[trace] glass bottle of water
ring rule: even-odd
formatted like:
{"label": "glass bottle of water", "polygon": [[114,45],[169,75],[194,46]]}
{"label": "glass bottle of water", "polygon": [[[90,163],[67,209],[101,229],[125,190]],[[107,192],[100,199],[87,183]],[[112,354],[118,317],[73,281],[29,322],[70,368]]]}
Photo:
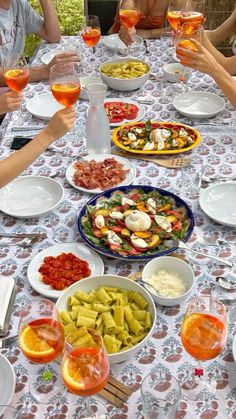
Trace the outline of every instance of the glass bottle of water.
{"label": "glass bottle of water", "polygon": [[106,113],[103,105],[107,88],[106,84],[100,83],[93,83],[87,85],[87,93],[89,98],[90,106],[88,112],[86,123],[86,147],[88,154],[107,153],[107,154],[111,153],[111,142],[110,125],[108,117]]}

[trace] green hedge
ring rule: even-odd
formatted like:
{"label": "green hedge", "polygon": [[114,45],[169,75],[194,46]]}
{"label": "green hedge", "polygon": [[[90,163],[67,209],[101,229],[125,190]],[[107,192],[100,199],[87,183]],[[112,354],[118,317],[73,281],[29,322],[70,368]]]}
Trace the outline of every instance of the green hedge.
{"label": "green hedge", "polygon": [[[54,2],[57,12],[60,24],[61,31],[62,35],[73,35],[77,33],[80,29],[82,20],[83,12],[83,0],[56,0]],[[25,50],[25,56],[31,57],[40,43],[40,37],[33,35],[29,35],[26,37]],[[41,9],[38,0],[29,0],[30,4],[32,5],[35,10],[41,14]]]}

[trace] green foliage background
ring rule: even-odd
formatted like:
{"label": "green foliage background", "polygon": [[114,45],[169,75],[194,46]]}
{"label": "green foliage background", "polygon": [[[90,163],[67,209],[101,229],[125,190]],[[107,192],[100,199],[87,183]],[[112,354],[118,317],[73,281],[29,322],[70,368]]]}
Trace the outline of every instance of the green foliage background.
{"label": "green foliage background", "polygon": [[[77,33],[80,29],[82,21],[83,11],[83,0],[54,0],[55,7],[57,11],[58,16],[62,35],[73,35]],[[28,35],[26,39],[25,48],[25,55],[31,57],[35,51],[40,42],[40,38],[35,35]],[[40,14],[42,14],[40,6],[38,0],[29,0],[29,2],[36,11]]]}

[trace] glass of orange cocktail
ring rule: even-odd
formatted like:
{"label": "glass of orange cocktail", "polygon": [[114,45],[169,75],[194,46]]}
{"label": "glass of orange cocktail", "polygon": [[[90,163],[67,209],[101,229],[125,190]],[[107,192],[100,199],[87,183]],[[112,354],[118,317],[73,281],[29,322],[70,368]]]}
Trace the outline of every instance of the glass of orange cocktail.
{"label": "glass of orange cocktail", "polygon": [[[46,299],[33,298],[31,302],[26,304],[20,315],[19,328],[19,344],[22,351],[25,356],[30,362],[38,364],[47,364],[54,360],[62,353],[65,341],[64,334],[64,330],[54,303]],[[59,387],[56,383],[60,383],[60,391],[62,387],[61,386],[60,374],[57,374],[56,367],[48,366],[39,369],[34,376],[30,386],[30,390],[33,396],[41,403],[47,403],[49,398],[59,391]]]}
{"label": "glass of orange cocktail", "polygon": [[[29,80],[29,67],[24,57],[17,54],[11,54],[4,59],[3,66],[3,74],[4,80],[7,86],[13,91],[18,93],[22,91],[27,85]],[[19,117],[21,117],[21,107],[19,113]]]}
{"label": "glass of orange cocktail", "polygon": [[77,71],[75,63],[59,63],[52,66],[50,70],[50,84],[52,93],[56,100],[62,105],[66,107],[70,107],[74,105],[77,101],[80,95],[80,86],[79,75]]}
{"label": "glass of orange cocktail", "polygon": [[193,297],[188,306],[182,323],[181,332],[181,337],[182,343],[186,351],[199,362],[198,368],[195,369],[193,378],[183,384],[183,389],[186,396],[192,400],[196,400],[201,392],[207,390],[214,394],[216,387],[216,382],[213,377],[206,379],[204,373],[201,362],[216,358],[223,350],[226,342],[227,332],[226,323],[227,319],[226,310],[223,304],[218,300],[210,295],[205,296]]}
{"label": "glass of orange cocktail", "polygon": [[101,37],[101,31],[99,17],[95,15],[85,15],[83,21],[81,31],[81,36],[84,42],[91,50],[92,55],[91,57],[91,61],[94,62],[95,47],[98,43]]}
{"label": "glass of orange cocktail", "polygon": [[190,34],[192,30],[194,30],[195,27],[199,25],[203,25],[204,21],[205,7],[205,0],[187,0],[184,5],[184,6],[181,11],[180,24],[181,26],[186,23],[188,23],[189,33]]}
{"label": "glass of orange cocktail", "polygon": [[170,25],[174,31],[176,31],[180,30],[180,26],[181,12],[186,2],[186,0],[171,0],[169,3],[168,9],[167,12],[167,19]]}
{"label": "glass of orange cocktail", "polygon": [[[71,333],[67,337],[64,354],[61,365],[62,376],[64,383],[68,390],[78,396],[85,397],[93,395],[101,391],[108,379],[110,370],[108,357],[102,337],[100,333],[90,328],[83,327]],[[89,412],[89,404],[85,404],[86,415],[91,417],[93,412]]]}
{"label": "glass of orange cocktail", "polygon": [[[119,14],[120,22],[121,22],[123,26],[129,30],[136,26],[139,20],[141,15],[140,6],[140,0],[120,0],[119,7]],[[130,50],[130,46],[128,46],[128,51]]]}

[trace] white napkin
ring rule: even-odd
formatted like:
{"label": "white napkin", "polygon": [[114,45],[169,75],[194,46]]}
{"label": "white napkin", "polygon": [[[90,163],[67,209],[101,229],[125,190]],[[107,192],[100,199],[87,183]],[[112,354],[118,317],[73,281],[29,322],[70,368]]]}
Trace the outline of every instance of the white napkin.
{"label": "white napkin", "polygon": [[8,307],[12,293],[15,284],[13,278],[1,277],[0,278],[0,329],[3,329]]}

